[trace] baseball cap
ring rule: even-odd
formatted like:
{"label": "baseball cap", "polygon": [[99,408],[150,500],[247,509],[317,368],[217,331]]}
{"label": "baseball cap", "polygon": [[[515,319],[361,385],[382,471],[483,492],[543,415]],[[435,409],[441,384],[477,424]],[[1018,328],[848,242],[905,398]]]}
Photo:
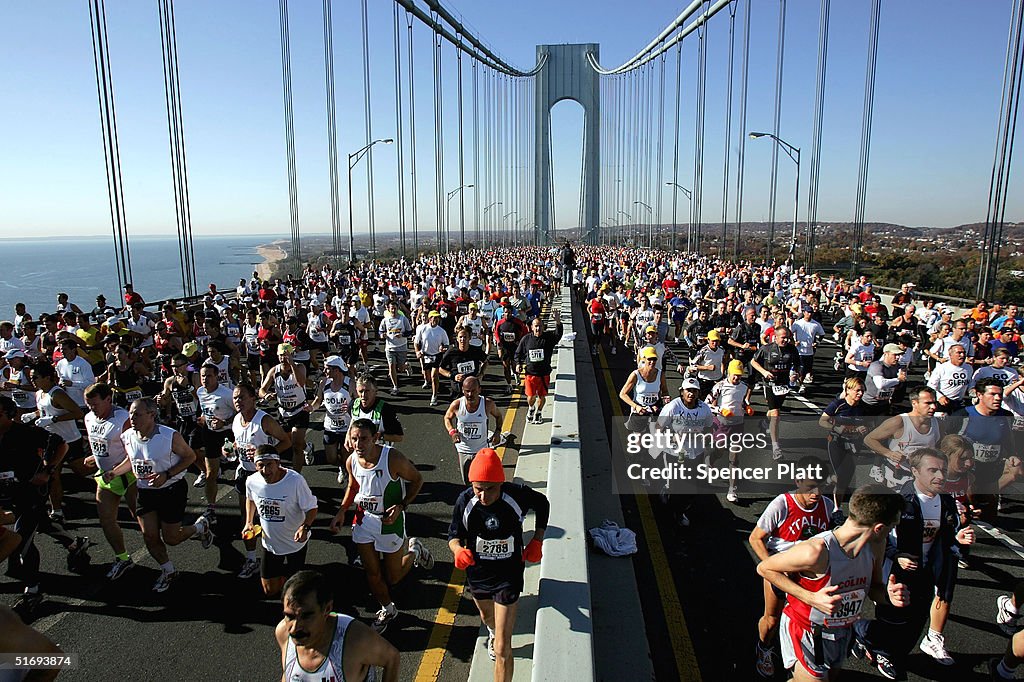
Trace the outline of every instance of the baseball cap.
{"label": "baseball cap", "polygon": [[731,360],[728,366],[728,374],[732,375],[734,374],[738,375],[742,375],[744,371],[743,363],[739,360]]}
{"label": "baseball cap", "polygon": [[26,358],[27,354],[22,350],[18,348],[13,348],[4,353],[4,359],[9,360],[15,358]]}
{"label": "baseball cap", "polygon": [[194,342],[189,342],[183,345],[182,353],[187,357],[190,357],[196,354],[199,350],[198,345]]}
{"label": "baseball cap", "polygon": [[900,354],[904,353],[904,349],[899,345],[894,343],[888,343],[883,348],[883,353],[889,353]]}
{"label": "baseball cap", "polygon": [[288,354],[294,352],[294,346],[289,343],[280,343],[277,348],[277,354]]}
{"label": "baseball cap", "polygon": [[680,390],[686,390],[690,389],[695,390],[700,390],[700,382],[695,378],[690,377],[683,380],[680,386]]}
{"label": "baseball cap", "polygon": [[645,329],[645,333],[656,332],[657,332],[657,328],[656,327],[652,325],[648,325]]}
{"label": "baseball cap", "polygon": [[430,311],[428,314],[428,318],[439,317],[440,317],[440,313],[438,311],[434,310],[435,311]]}
{"label": "baseball cap", "polygon": [[468,307],[470,309],[478,309],[479,307],[477,303],[473,302],[474,303],[470,303]]}
{"label": "baseball cap", "polygon": [[707,337],[708,340],[720,340],[721,336],[719,332],[713,329],[708,332]]}
{"label": "baseball cap", "polygon": [[658,354],[655,348],[651,347],[645,347],[641,352],[641,358],[646,359],[657,359]]}
{"label": "baseball cap", "polygon": [[329,357],[325,360],[325,367],[337,367],[343,371],[347,371],[348,367],[344,360],[339,356],[334,355]]}

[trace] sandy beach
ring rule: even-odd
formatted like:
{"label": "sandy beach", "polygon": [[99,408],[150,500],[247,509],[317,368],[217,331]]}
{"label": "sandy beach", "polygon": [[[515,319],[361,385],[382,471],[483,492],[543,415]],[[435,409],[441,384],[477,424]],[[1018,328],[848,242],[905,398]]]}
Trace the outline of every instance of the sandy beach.
{"label": "sandy beach", "polygon": [[288,243],[284,240],[279,240],[270,244],[257,246],[257,254],[265,260],[255,268],[261,279],[269,279],[273,274],[274,264],[285,259],[287,254],[282,245]]}

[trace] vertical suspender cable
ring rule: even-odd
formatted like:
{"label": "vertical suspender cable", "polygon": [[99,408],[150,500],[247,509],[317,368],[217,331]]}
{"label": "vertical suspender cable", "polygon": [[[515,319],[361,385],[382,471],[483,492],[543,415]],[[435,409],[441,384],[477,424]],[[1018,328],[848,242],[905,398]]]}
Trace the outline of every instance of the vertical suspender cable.
{"label": "vertical suspender cable", "polygon": [[289,194],[289,207],[291,230],[292,253],[291,257],[294,261],[293,271],[297,271],[301,262],[296,168],[290,56],[290,44],[288,10],[288,0],[279,0],[279,6],[283,95]]}
{"label": "vertical suspender cable", "polygon": [[[361,7],[363,64],[364,110],[366,144],[370,145],[373,141],[371,105],[370,72],[370,62],[368,20],[368,0],[362,0]],[[375,228],[374,185],[373,162],[373,150],[371,146],[366,152],[367,199],[368,205],[367,219],[370,239],[370,251],[375,260],[378,256],[376,249]]]}
{"label": "vertical suspender cable", "polygon": [[482,247],[480,226],[481,216],[480,196],[483,190],[480,176],[479,131],[479,107],[478,60],[474,59],[472,63],[473,133],[473,181],[476,187],[474,194],[474,244],[477,249]]}
{"label": "vertical suspender cable", "polygon": [[[783,77],[785,30],[786,8],[786,0],[779,0],[779,21],[777,53],[773,133],[778,139],[780,129]],[[778,182],[778,162],[779,146],[776,142],[772,147],[772,165],[770,187],[769,228],[766,256],[766,262],[770,264],[773,256],[776,208],[776,195]]]}
{"label": "vertical suspender cable", "polygon": [[817,211],[824,104],[826,81],[828,34],[830,9],[830,0],[821,0],[819,19],[819,34],[816,91],[813,123],[812,142],[808,196],[807,237],[805,255],[805,263],[808,272],[813,272],[816,229]]}
{"label": "vertical suspender cable", "polygon": [[457,66],[458,76],[457,83],[458,97],[458,145],[459,167],[459,187],[464,188],[459,191],[460,210],[460,249],[464,250],[466,246],[465,235],[465,200],[464,146],[463,139],[464,132],[463,115],[463,83],[462,50],[456,50],[457,56]]}
{"label": "vertical suspender cable", "polygon": [[89,7],[91,32],[97,88],[97,97],[103,143],[115,261],[119,291],[132,280],[129,243],[124,205],[113,87],[108,47],[105,7],[103,0],[91,0]]}
{"label": "vertical suspender cable", "polygon": [[407,10],[406,15],[408,39],[408,68],[409,90],[409,119],[410,145],[410,179],[411,201],[411,215],[413,230],[413,244],[414,258],[419,258],[418,223],[417,184],[416,171],[416,143],[415,110],[415,81],[413,35],[413,15]]}
{"label": "vertical suspender cable", "polygon": [[735,22],[737,6],[736,0],[731,1],[729,7],[729,48],[727,86],[725,133],[725,146],[723,164],[722,203],[721,234],[718,252],[719,258],[724,258],[725,254],[727,235],[728,188],[730,167],[730,145],[732,113],[733,79],[735,46],[734,42],[735,36]]}
{"label": "vertical suspender cable", "polygon": [[439,253],[447,253],[447,236],[444,232],[444,208],[445,196],[443,170],[443,120],[441,54],[442,38],[440,34],[435,34],[433,38],[434,94],[435,181],[436,231],[437,249]]}
{"label": "vertical suspender cable", "polygon": [[[662,211],[664,190],[663,184],[664,168],[664,122],[665,88],[666,57],[664,52],[659,59],[659,88],[657,155],[657,165],[655,174],[652,179],[654,184],[653,188],[656,198],[655,222],[657,233],[656,247],[661,248],[661,233],[663,221]],[[674,194],[676,189],[670,188]]]}
{"label": "vertical suspender cable", "polygon": [[704,135],[706,111],[707,44],[708,40],[707,23],[703,21],[698,28],[699,39],[698,44],[697,106],[696,113],[695,148],[695,169],[692,205],[693,221],[693,251],[699,252],[701,248],[702,236],[703,165],[704,149]]}
{"label": "vertical suspender cable", "polygon": [[677,210],[678,206],[679,158],[680,112],[681,74],[682,61],[681,57],[682,41],[678,41],[677,46],[675,107],[674,126],[673,178],[672,197],[672,225],[671,248],[673,252],[677,250],[678,217]]}
{"label": "vertical suspender cable", "polygon": [[326,106],[328,141],[328,156],[331,210],[332,244],[335,258],[340,258],[341,250],[341,228],[337,143],[336,99],[335,90],[333,40],[332,0],[323,0],[325,63]]}
{"label": "vertical suspender cable", "polygon": [[651,193],[654,153],[654,62],[649,62],[646,69],[646,105],[645,128],[645,144],[644,151],[645,165],[643,179],[643,191],[642,191],[646,221],[646,244],[649,249],[653,246],[653,209],[651,205]]}
{"label": "vertical suspender cable", "polygon": [[864,97],[857,193],[855,209],[854,228],[856,235],[856,245],[853,263],[853,271],[856,275],[860,269],[863,244],[864,220],[873,111],[873,104],[877,59],[881,4],[881,0],[874,0],[872,4],[869,34],[869,40]]}
{"label": "vertical suspender cable", "polygon": [[739,260],[739,248],[742,229],[742,209],[745,162],[745,146],[747,137],[746,120],[748,97],[749,58],[750,36],[750,18],[753,0],[747,0],[745,7],[744,22],[744,37],[743,60],[741,80],[741,92],[740,113],[738,137],[738,153],[737,162],[735,228],[733,254],[734,262]]}
{"label": "vertical suspender cable", "polygon": [[397,164],[399,230],[402,258],[407,258],[405,195],[404,148],[402,104],[401,47],[400,14],[397,2],[394,6],[393,23],[394,45],[395,85],[395,100]]}

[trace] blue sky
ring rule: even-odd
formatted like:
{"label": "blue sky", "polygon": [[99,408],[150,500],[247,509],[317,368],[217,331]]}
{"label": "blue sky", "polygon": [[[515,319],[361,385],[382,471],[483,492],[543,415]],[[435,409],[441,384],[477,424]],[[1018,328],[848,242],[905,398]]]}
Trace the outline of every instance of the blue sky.
{"label": "blue sky", "polygon": [[[946,226],[984,220],[1010,8],[1010,0],[963,3],[940,0],[883,2],[867,219],[925,226]],[[0,131],[0,236],[109,234],[110,227],[87,4],[53,0],[10,0],[0,4]],[[194,233],[287,233],[289,222],[276,2],[177,0],[176,17]],[[128,223],[131,234],[172,233],[174,223],[156,1],[108,0],[107,11]],[[653,0],[626,5],[608,0],[520,0],[514,3],[464,0],[446,3],[496,51],[517,67],[531,68],[539,43],[598,42],[604,67],[615,66],[634,54],[678,14],[683,4]],[[867,40],[868,2],[833,1],[818,219],[845,221],[853,218]],[[292,0],[290,18],[300,219],[304,234],[330,230],[321,3],[314,0]],[[789,0],[781,136],[804,149],[800,215],[805,217],[817,40],[818,1]],[[348,0],[334,3],[336,80],[343,220],[345,213],[344,156],[364,144],[359,2]],[[728,13],[714,17],[709,30],[704,219],[720,220],[724,132]],[[776,0],[759,0],[753,8],[748,129],[771,129],[778,13]],[[415,40],[420,231],[433,232],[434,219],[432,74],[428,31],[417,23]],[[566,101],[552,110],[557,226],[576,225],[582,110]],[[370,0],[373,136],[393,136],[395,128],[391,1]],[[748,143],[744,219],[767,219],[771,142],[762,139]],[[375,159],[377,230],[397,229],[396,147],[378,147]],[[684,42],[681,185],[692,186],[695,39]],[[445,190],[457,187],[454,51],[445,47]],[[780,159],[778,221],[791,219],[792,164]],[[353,186],[357,232],[365,224],[366,192],[363,172],[357,172]],[[1023,200],[1016,168],[1007,218],[1018,219]],[[664,176],[669,178],[671,133],[667,131]],[[665,93],[669,129],[673,91]],[[729,153],[736,154],[736,118]],[[464,59],[467,94],[470,81],[469,61]],[[737,21],[737,36],[746,4],[742,0]]]}

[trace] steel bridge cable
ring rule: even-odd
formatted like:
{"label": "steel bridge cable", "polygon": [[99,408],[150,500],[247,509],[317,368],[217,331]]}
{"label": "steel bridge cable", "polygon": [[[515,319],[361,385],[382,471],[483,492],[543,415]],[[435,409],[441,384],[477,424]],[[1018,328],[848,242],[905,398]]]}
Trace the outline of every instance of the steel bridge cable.
{"label": "steel bridge cable", "polygon": [[[457,83],[458,135],[459,181],[460,189],[465,187],[464,149],[463,96],[463,78],[462,51],[456,51],[456,60],[458,76]],[[465,234],[465,203],[464,199],[465,189],[459,191],[460,211],[460,247],[463,251],[466,247]]]}
{"label": "steel bridge cable", "polygon": [[729,53],[727,71],[726,99],[725,144],[723,163],[722,204],[721,234],[718,253],[719,258],[724,258],[727,238],[728,189],[730,170],[730,144],[732,116],[733,75],[734,67],[735,41],[735,22],[738,3],[734,2],[729,5]]}
{"label": "steel bridge cable", "polygon": [[694,204],[694,251],[699,252],[701,248],[703,239],[703,181],[704,159],[704,139],[706,115],[707,45],[709,41],[707,23],[703,22],[698,30],[700,39],[698,43],[698,66],[697,129],[695,137],[697,146],[695,157]]}
{"label": "steel bridge cable", "polygon": [[819,185],[820,162],[826,79],[830,0],[821,0],[819,19],[819,34],[816,88],[808,194],[807,235],[805,254],[805,263],[808,271],[813,271],[817,218],[817,209]]}
{"label": "steel bridge cable", "polygon": [[393,28],[395,87],[395,112],[396,130],[395,141],[397,148],[397,170],[399,231],[402,259],[407,258],[405,191],[403,119],[402,110],[401,39],[400,12],[399,7],[396,3],[393,8]]}
{"label": "steel bridge cable", "polygon": [[443,119],[441,57],[441,48],[442,40],[436,32],[432,40],[433,56],[434,127],[435,169],[435,201],[436,227],[435,232],[438,253],[443,253],[447,251],[443,237],[444,201],[443,154]]}
{"label": "steel bridge cable", "polygon": [[323,0],[323,19],[325,62],[325,81],[328,146],[328,155],[331,213],[332,241],[335,258],[339,258],[341,251],[341,227],[337,143],[336,101],[335,90],[333,38],[332,0]]}
{"label": "steel bridge cable", "polygon": [[675,252],[677,248],[678,224],[678,212],[679,155],[680,129],[680,107],[682,60],[682,44],[680,40],[677,44],[676,67],[676,81],[674,127],[674,137],[672,195],[672,225],[671,248]]}
{"label": "steel bridge cable", "polygon": [[[786,0],[779,0],[779,19],[776,70],[774,115],[773,124],[773,133],[777,139],[780,134],[780,128],[782,97],[785,35],[786,6]],[[770,186],[769,221],[768,241],[766,251],[766,263],[771,264],[773,256],[778,179],[779,144],[773,144]]]}
{"label": "steel bridge cable", "polygon": [[289,198],[289,210],[290,214],[292,257],[296,263],[301,262],[300,247],[298,206],[293,114],[288,11],[288,0],[279,0],[280,37],[282,72],[282,86],[284,109]]}
{"label": "steel bridge cable", "polygon": [[[663,195],[662,178],[664,174],[664,126],[665,86],[666,58],[663,53],[659,61],[659,84],[657,149],[658,159],[655,175],[651,179],[655,183],[653,188],[656,198],[656,211],[654,221],[658,230],[657,245],[661,249],[661,232],[663,221],[662,211],[663,201]],[[673,192],[677,191],[673,187]]]}
{"label": "steel bridge cable", "polygon": [[742,229],[742,217],[745,159],[745,149],[747,136],[746,121],[748,98],[749,57],[752,0],[747,0],[744,12],[744,37],[743,60],[741,80],[741,91],[740,114],[738,136],[738,145],[736,191],[735,229],[733,253],[733,260],[739,260],[739,248]]}
{"label": "steel bridge cable", "polygon": [[[366,138],[366,144],[370,146],[373,142],[371,103],[370,56],[369,47],[368,24],[368,0],[362,0],[361,5],[362,39],[364,102],[364,114]],[[367,220],[370,240],[370,250],[376,260],[377,256],[375,233],[374,178],[373,167],[373,148],[371,146],[366,151],[367,202],[368,206]]]}
{"label": "steel bridge cable", "polygon": [[1018,0],[1013,4],[1006,52],[996,135],[997,141],[989,190],[981,261],[979,265],[979,278],[976,296],[980,299],[992,297],[996,291],[998,262],[1006,199],[1005,188],[1009,178],[1020,88],[1021,75],[1020,70],[1024,64],[1024,57],[1021,53],[1021,31],[1024,24],[1024,3]]}
{"label": "steel bridge cable", "polygon": [[113,88],[108,47],[105,8],[104,0],[91,0],[89,6],[90,24],[96,79],[98,108],[100,117],[105,163],[115,262],[119,291],[132,280],[128,234],[124,205]]}
{"label": "steel bridge cable", "polygon": [[414,257],[419,258],[417,184],[416,169],[415,80],[413,37],[413,16],[407,11],[408,57],[409,98],[410,163],[411,215],[413,230]]}
{"label": "steel bridge cable", "polygon": [[481,234],[481,208],[480,201],[482,186],[480,175],[479,130],[479,103],[478,62],[475,58],[472,62],[472,100],[473,122],[473,176],[476,187],[474,194],[474,245],[477,249],[482,247]]}
{"label": "steel bridge cable", "polygon": [[874,0],[871,7],[871,15],[869,31],[869,41],[865,83],[857,193],[855,208],[854,227],[856,234],[856,245],[853,263],[854,275],[859,271],[863,247],[864,221],[873,112],[873,104],[877,63],[878,40],[880,21],[881,0]]}

